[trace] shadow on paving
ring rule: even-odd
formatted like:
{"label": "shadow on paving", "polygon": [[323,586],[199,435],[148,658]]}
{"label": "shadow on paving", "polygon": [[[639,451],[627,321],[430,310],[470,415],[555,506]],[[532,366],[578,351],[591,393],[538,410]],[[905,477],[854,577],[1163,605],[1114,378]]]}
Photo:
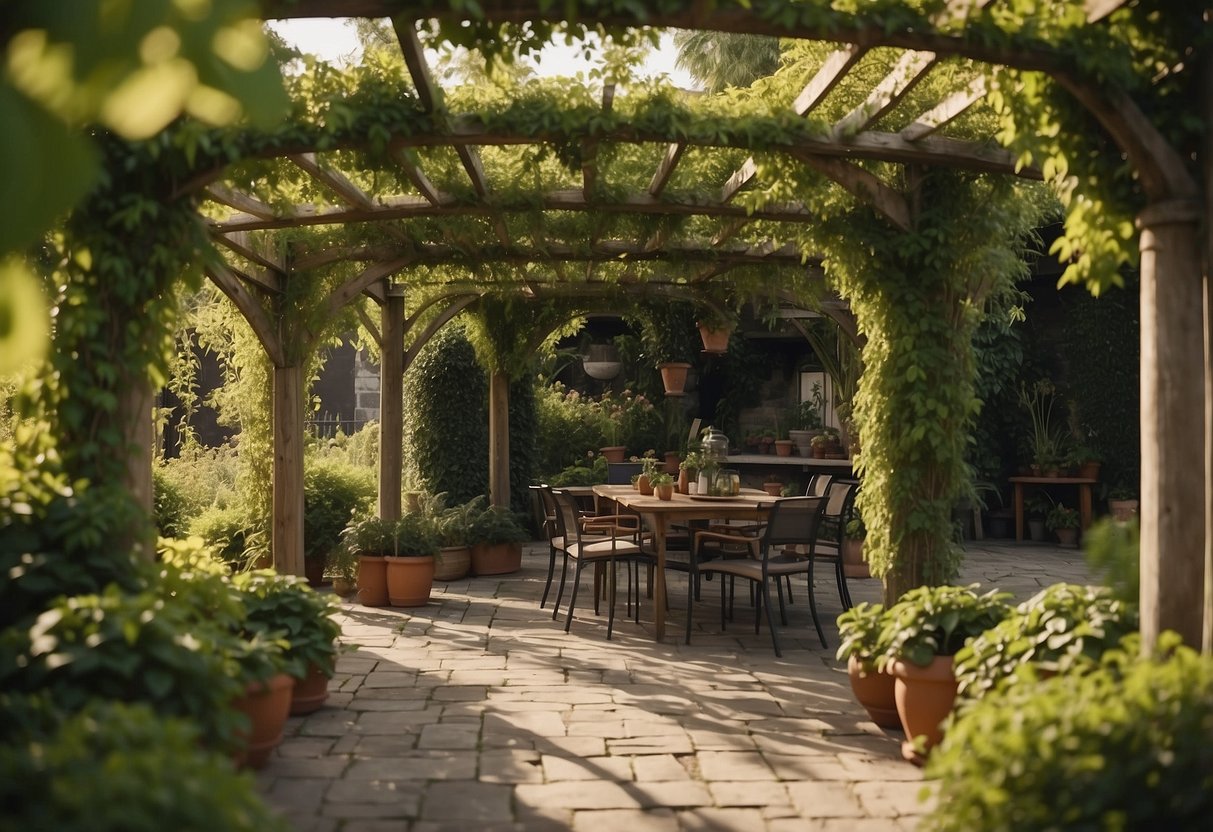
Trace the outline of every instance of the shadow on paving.
{"label": "shadow on paving", "polygon": [[[651,599],[643,599],[639,626],[626,616],[621,581],[613,639],[606,641],[606,606],[595,616],[590,577],[585,577],[570,634],[539,603],[547,568],[547,545],[533,544],[518,574],[436,583],[428,606],[412,610],[343,604],[343,653],[326,708],[288,723],[288,736],[258,778],[267,797],[301,830],[341,830],[345,832],[477,830],[700,830],[913,829],[921,811],[922,772],[900,759],[901,734],[876,728],[854,700],[842,665],[834,659],[840,605],[832,576],[817,576],[817,606],[830,647],[823,649],[812,627],[803,577],[781,633],[782,659],[775,658],[765,624],[754,634],[754,612],[740,586],[734,620],[720,631],[718,583],[706,583],[694,610],[691,645],[684,644],[686,579],[672,572],[665,642],[653,641]],[[1079,552],[1034,546],[970,544],[963,581],[1008,589],[1021,599],[1058,580],[1087,580]],[[851,580],[853,600],[880,600],[878,581]]]}

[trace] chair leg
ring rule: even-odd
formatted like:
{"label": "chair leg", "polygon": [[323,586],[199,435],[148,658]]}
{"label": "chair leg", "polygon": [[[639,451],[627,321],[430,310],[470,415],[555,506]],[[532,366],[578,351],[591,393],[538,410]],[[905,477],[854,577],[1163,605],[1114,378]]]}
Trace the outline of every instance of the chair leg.
{"label": "chair leg", "polygon": [[728,582],[722,573],[720,582],[721,594],[720,596],[721,600],[720,606],[721,620],[721,627],[722,633],[726,628],[726,598]]}
{"label": "chair leg", "polygon": [[614,558],[610,558],[607,562],[606,567],[609,571],[608,584],[609,582],[608,597],[608,602],[609,606],[608,615],[608,619],[607,640],[611,640],[613,629],[613,624],[615,612],[615,604],[617,592],[617,573],[616,562]]}
{"label": "chair leg", "polygon": [[768,581],[763,581],[761,585],[761,604],[765,606],[767,620],[770,631],[776,657],[782,657],[781,650],[779,644],[777,628],[772,612]]}
{"label": "chair leg", "polygon": [[[778,576],[776,576],[775,583],[778,597],[781,622],[784,627],[788,626],[788,621],[783,592],[783,583]],[[791,576],[785,575],[784,578],[787,579]]]}
{"label": "chair leg", "polygon": [[566,552],[563,560],[560,581],[557,596],[554,602],[552,614],[553,620],[557,620],[560,603],[562,599],[565,588],[569,558]]}
{"label": "chair leg", "polygon": [[766,581],[762,582],[762,588],[758,587],[755,582],[750,581],[750,591],[753,602],[752,606],[755,612],[754,619],[754,629],[756,636],[760,631],[760,623],[763,611],[764,598],[766,601],[768,619],[770,615],[769,606],[769,595],[766,591]]}
{"label": "chair leg", "polygon": [[555,547],[550,545],[549,563],[547,577],[544,591],[541,598],[540,608],[543,609],[546,603],[551,587],[553,581],[556,556],[557,553]]}
{"label": "chair leg", "polygon": [[794,603],[792,588],[791,575],[789,574],[784,576],[784,581],[786,585],[788,605]]}
{"label": "chair leg", "polygon": [[849,591],[849,586],[846,577],[844,564],[841,558],[836,562],[836,574],[840,598],[844,611],[850,609],[853,605]]}
{"label": "chair leg", "polygon": [[570,602],[568,607],[565,628],[566,633],[570,631],[577,596],[580,582],[580,577],[584,562],[579,559],[576,566],[574,577],[574,581],[570,598]]}
{"label": "chair leg", "polygon": [[813,581],[814,559],[810,557],[809,561],[807,586],[811,616],[815,627],[823,648],[827,647],[826,641],[818,616],[815,603],[815,594]]}
{"label": "chair leg", "polygon": [[[693,603],[698,599],[698,593],[693,590],[697,585],[697,580],[698,574],[694,568],[693,563],[688,572],[688,583],[686,613],[686,625],[685,644],[689,645],[691,636]],[[667,608],[668,606],[668,597],[669,593],[666,592]]]}

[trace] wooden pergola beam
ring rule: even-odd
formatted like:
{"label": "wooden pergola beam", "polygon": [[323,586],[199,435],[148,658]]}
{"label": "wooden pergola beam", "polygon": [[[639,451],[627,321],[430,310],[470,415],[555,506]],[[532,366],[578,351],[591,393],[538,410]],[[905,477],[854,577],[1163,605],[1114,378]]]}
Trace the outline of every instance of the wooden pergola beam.
{"label": "wooden pergola beam", "polygon": [[391,154],[393,158],[401,167],[410,181],[430,204],[437,206],[447,204],[453,201],[452,197],[440,191],[422,170],[416,157],[416,151],[407,147],[398,147],[391,150]]}
{"label": "wooden pergola beam", "polygon": [[677,165],[684,153],[687,145],[682,142],[675,142],[668,145],[664,156],[653,176],[648,187],[648,191],[651,196],[657,197],[663,192]]}
{"label": "wooden pergola beam", "polygon": [[938,59],[935,53],[910,51],[902,54],[893,68],[871,92],[867,98],[833,125],[831,135],[838,140],[862,132],[875,123],[886,113],[898,104],[911,89],[928,74],[935,65]]}
{"label": "wooden pergola beam", "polygon": [[205,195],[212,200],[228,206],[236,210],[256,217],[269,218],[275,217],[277,213],[274,208],[249,195],[226,186],[220,183],[212,183],[205,188]]}
{"label": "wooden pergola beam", "polygon": [[[582,174],[583,180],[582,191],[584,198],[587,202],[591,200],[597,176],[597,155],[598,141],[595,137],[582,140]],[[612,83],[604,86],[602,94],[602,109],[604,113],[612,109],[616,89],[616,85]]]}
{"label": "wooden pergola beam", "polygon": [[225,247],[241,257],[265,270],[256,275],[250,273],[248,277],[262,289],[281,294],[281,277],[286,270],[280,257],[271,256],[259,245],[251,239],[248,232],[236,231],[230,233],[212,234],[212,238],[216,243]]}
{"label": "wooden pergola beam", "polygon": [[867,51],[867,47],[855,43],[832,53],[827,57],[813,77],[798,95],[793,104],[793,109],[799,116],[806,116],[821,103],[831,90],[836,86]]}
{"label": "wooden pergola beam", "polygon": [[205,265],[204,270],[207,275],[233,303],[247,322],[265,351],[274,367],[286,367],[285,351],[276,327],[265,310],[242,281],[225,264],[213,262]]}
{"label": "wooden pergola beam", "polygon": [[333,192],[345,203],[356,208],[371,208],[373,203],[369,196],[357,186],[342,173],[321,167],[314,152],[289,156],[290,160],[307,173],[314,179]]}
{"label": "wooden pergola beam", "polygon": [[909,205],[903,195],[883,182],[875,175],[854,163],[843,159],[818,157],[806,154],[800,157],[804,163],[840,185],[848,192],[871,205],[892,224],[903,231],[911,231],[912,225]]}
{"label": "wooden pergola beam", "polygon": [[985,96],[987,89],[984,76],[978,76],[964,89],[956,91],[901,130],[898,134],[908,141],[916,141],[935,132],[960,115]]}

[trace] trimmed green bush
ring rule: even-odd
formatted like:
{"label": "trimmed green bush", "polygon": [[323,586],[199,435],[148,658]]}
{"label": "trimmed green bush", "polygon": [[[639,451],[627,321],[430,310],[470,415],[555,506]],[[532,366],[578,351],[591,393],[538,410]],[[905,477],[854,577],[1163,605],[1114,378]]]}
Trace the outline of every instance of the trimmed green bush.
{"label": "trimmed green bush", "polygon": [[957,707],[961,709],[1007,683],[1036,681],[1039,672],[1071,674],[1095,668],[1104,652],[1118,645],[1125,635],[1138,631],[1138,618],[1136,607],[1114,598],[1107,588],[1055,583],[1019,605],[1000,623],[973,639],[956,654],[955,671],[959,685]]}
{"label": "trimmed green bush", "polygon": [[225,562],[235,567],[243,567],[247,561],[246,551],[251,536],[255,533],[254,526],[249,520],[243,508],[236,506],[226,507],[212,506],[204,511],[189,524],[188,531],[190,535],[199,537],[209,546],[213,546]]}
{"label": "trimmed green bush", "polygon": [[471,519],[468,530],[468,539],[471,544],[483,543],[496,544],[523,542],[530,539],[525,526],[513,512],[497,507],[488,507]]}
{"label": "trimmed green bush", "polygon": [[304,496],[304,557],[308,560],[323,560],[340,541],[342,532],[354,514],[369,510],[376,493],[375,472],[339,462],[321,459],[309,461],[305,473]]}
{"label": "trimmed green bush", "polygon": [[188,522],[189,504],[181,490],[165,473],[162,466],[157,465],[153,469],[153,515],[159,534],[164,537],[180,537],[185,533]]}
{"label": "trimmed green bush", "polygon": [[1175,636],[1159,640],[1167,656],[1159,659],[1137,659],[1138,639],[1127,639],[1124,651],[1110,651],[1095,673],[1055,675],[1037,686],[1011,685],[990,692],[950,727],[942,744],[932,751],[925,776],[939,782],[936,808],[918,826],[925,832],[1031,832],[1035,830],[1181,830],[1205,828],[1213,812],[1213,659],[1178,645]]}
{"label": "trimmed green bush", "polygon": [[285,832],[289,825],[261,801],[253,777],[236,772],[227,756],[205,749],[197,726],[185,720],[161,717],[146,705],[95,701],[73,716],[57,713],[46,701],[6,695],[0,696],[0,805],[4,806],[0,830],[55,830],[59,832],[159,832],[170,829],[215,832]]}
{"label": "trimmed green bush", "polygon": [[1006,602],[1010,594],[992,591],[978,596],[975,584],[969,587],[943,586],[921,586],[906,592],[884,615],[885,629],[879,640],[885,648],[885,662],[897,659],[925,667],[937,656],[955,655],[969,639],[977,636],[1003,619],[1011,611]]}

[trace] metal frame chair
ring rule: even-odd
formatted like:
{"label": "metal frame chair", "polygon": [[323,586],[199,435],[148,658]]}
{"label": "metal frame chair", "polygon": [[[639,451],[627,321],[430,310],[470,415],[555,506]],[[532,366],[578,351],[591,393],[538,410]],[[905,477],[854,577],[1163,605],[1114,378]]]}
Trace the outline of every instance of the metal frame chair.
{"label": "metal frame chair", "polygon": [[819,559],[833,564],[840,601],[845,611],[853,606],[846,577],[842,555],[846,524],[852,514],[855,495],[860,484],[856,480],[836,480],[831,482],[825,496],[825,505],[818,536],[814,539],[808,553],[810,562],[809,579],[810,599],[813,604],[812,564]]}
{"label": "metal frame chair", "polygon": [[[771,607],[770,586],[772,577],[778,594],[781,624],[787,625],[781,577],[803,573],[811,579],[811,558],[797,551],[797,546],[811,547],[827,500],[820,497],[796,497],[777,500],[771,508],[761,537],[749,537],[708,530],[695,533],[690,562],[690,584],[687,604],[686,643],[690,643],[694,583],[698,575],[709,573],[721,573],[721,628],[726,626],[726,583],[724,576],[745,578],[758,588],[755,616],[755,633],[759,628],[764,608],[776,656],[782,656],[776,624]],[[749,547],[749,557],[700,561],[703,549],[708,543],[731,544]],[[810,609],[815,627],[824,648],[826,643],[809,586]]]}

